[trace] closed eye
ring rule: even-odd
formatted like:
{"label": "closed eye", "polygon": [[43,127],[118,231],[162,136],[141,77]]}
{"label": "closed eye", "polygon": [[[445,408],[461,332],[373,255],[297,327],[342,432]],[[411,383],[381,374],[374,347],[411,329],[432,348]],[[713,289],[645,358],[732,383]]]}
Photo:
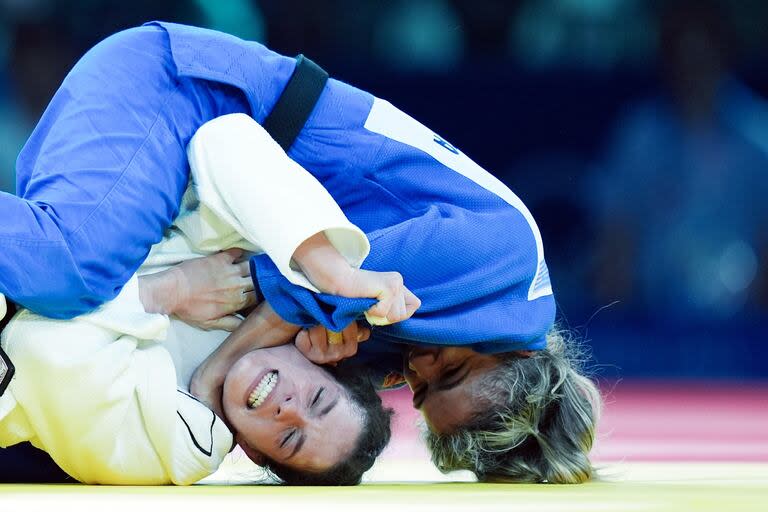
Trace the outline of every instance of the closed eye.
{"label": "closed eye", "polygon": [[296,429],[293,429],[285,436],[280,444],[280,448],[282,448],[287,445],[289,441],[293,438],[297,431]]}
{"label": "closed eye", "polygon": [[440,383],[437,388],[439,391],[446,391],[454,388],[461,384],[471,371],[471,369],[465,363],[455,368],[449,370],[441,376]]}
{"label": "closed eye", "polygon": [[455,376],[459,374],[459,373],[463,367],[463,364],[458,366],[450,369],[445,372],[441,375],[441,380],[442,382],[451,381]]}
{"label": "closed eye", "polygon": [[324,387],[320,387],[313,398],[310,404],[310,407],[314,407],[320,401],[321,395],[322,395],[324,391]]}

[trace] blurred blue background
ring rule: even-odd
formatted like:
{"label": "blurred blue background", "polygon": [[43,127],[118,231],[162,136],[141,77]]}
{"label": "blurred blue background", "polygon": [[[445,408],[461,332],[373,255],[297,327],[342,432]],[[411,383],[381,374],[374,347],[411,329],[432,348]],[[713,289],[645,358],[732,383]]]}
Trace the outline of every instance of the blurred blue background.
{"label": "blurred blue background", "polygon": [[157,19],[207,26],[261,42],[286,55],[305,53],[335,76],[389,100],[442,135],[505,182],[529,205],[541,228],[563,327],[576,331],[591,346],[598,375],[608,377],[768,379],[768,337],[764,323],[768,309],[768,61],[768,3],[762,1],[524,0],[272,0],[70,0],[0,0],[0,189],[14,191],[14,159],[65,73],[89,47],[115,31]]}

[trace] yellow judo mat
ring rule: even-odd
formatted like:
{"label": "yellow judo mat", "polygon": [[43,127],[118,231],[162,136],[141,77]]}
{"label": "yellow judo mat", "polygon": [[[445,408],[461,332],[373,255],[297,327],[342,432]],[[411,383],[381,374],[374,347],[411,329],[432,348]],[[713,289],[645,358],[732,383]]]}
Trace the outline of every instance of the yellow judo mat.
{"label": "yellow judo mat", "polygon": [[[185,487],[121,487],[70,485],[0,485],[0,511],[52,511],[69,510],[142,511],[165,510],[198,511],[262,510],[266,507],[278,507],[282,510],[384,511],[401,510],[428,511],[606,511],[767,511],[768,507],[768,463],[651,463],[613,464],[602,467],[602,480],[580,485],[481,484],[466,482],[452,482],[434,474],[428,466],[415,460],[411,463],[382,464],[375,468],[367,483],[353,488],[296,488],[267,485],[230,485],[239,479]],[[418,483],[418,474],[434,483]],[[385,481],[386,477],[393,477],[392,484]]]}
{"label": "yellow judo mat", "polygon": [[238,450],[232,453],[217,472],[193,487],[123,487],[72,485],[0,484],[0,512],[118,511],[149,512],[154,510],[191,512],[265,511],[267,506],[287,510],[374,512],[379,511],[533,511],[537,512],[602,511],[753,511],[768,512],[768,382],[737,384],[709,383],[643,383],[612,385],[605,393],[606,405],[593,455],[600,476],[596,481],[578,485],[477,484],[467,471],[443,475],[431,464],[417,428],[419,415],[409,406],[410,398],[406,391],[387,394],[384,402],[398,410],[393,422],[393,441],[359,487],[341,488],[305,488],[258,484],[265,476]]}

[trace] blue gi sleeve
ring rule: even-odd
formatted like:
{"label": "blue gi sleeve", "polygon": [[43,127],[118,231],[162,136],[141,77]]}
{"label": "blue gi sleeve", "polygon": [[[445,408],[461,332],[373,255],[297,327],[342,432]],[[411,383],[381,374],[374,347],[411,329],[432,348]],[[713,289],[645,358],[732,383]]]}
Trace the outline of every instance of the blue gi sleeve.
{"label": "blue gi sleeve", "polygon": [[334,331],[340,331],[364,312],[375,304],[375,299],[347,298],[320,293],[314,293],[307,289],[292,283],[285,278],[271,259],[265,254],[252,256],[250,263],[252,276],[257,276],[257,280],[262,292],[274,310],[286,321],[306,328],[316,325],[321,324]]}
{"label": "blue gi sleeve", "polygon": [[[423,214],[393,226],[369,233],[371,253],[362,268],[378,271],[398,271],[403,275],[405,283],[422,301],[422,306],[409,320],[392,325],[373,328],[376,339],[414,344],[465,345],[478,351],[495,353],[516,350],[536,350],[546,347],[546,333],[554,322],[555,304],[551,294],[529,300],[528,295],[534,279],[540,274],[534,237],[521,213],[510,206],[476,213],[453,205],[440,204],[430,206]],[[301,288],[288,286],[270,265],[268,257],[256,257],[253,270],[264,295],[278,314],[287,321],[306,326],[320,323],[333,330],[339,330],[370,307],[373,302],[311,293]]]}
{"label": "blue gi sleeve", "polygon": [[[169,71],[173,66],[163,31],[158,26],[127,30],[111,37],[90,50],[71,71],[55,95],[17,159],[17,196],[0,193],[0,293],[29,309],[52,318],[70,318],[89,311],[115,297],[145,259],[152,245],[158,242],[176,215],[189,175],[184,141],[176,137],[198,125],[196,110],[201,106],[178,92],[178,83]],[[180,126],[178,118],[190,123],[188,129]]]}

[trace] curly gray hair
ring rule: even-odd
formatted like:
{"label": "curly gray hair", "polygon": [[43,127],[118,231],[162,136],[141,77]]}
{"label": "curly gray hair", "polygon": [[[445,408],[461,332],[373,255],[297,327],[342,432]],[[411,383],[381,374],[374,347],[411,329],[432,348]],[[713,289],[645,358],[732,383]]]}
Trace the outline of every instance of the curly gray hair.
{"label": "curly gray hair", "polygon": [[428,431],[426,439],[433,461],[442,472],[464,469],[472,471],[482,481],[546,482],[553,483],[581,483],[593,478],[594,470],[588,458],[593,442],[601,408],[601,396],[594,382],[579,373],[580,358],[574,353],[576,346],[566,348],[566,343],[561,333],[554,330],[547,335],[547,348],[527,358],[515,353],[499,354],[502,363],[484,378],[482,383],[488,394],[481,400],[484,410],[476,414],[469,423],[450,433],[440,434]]}

